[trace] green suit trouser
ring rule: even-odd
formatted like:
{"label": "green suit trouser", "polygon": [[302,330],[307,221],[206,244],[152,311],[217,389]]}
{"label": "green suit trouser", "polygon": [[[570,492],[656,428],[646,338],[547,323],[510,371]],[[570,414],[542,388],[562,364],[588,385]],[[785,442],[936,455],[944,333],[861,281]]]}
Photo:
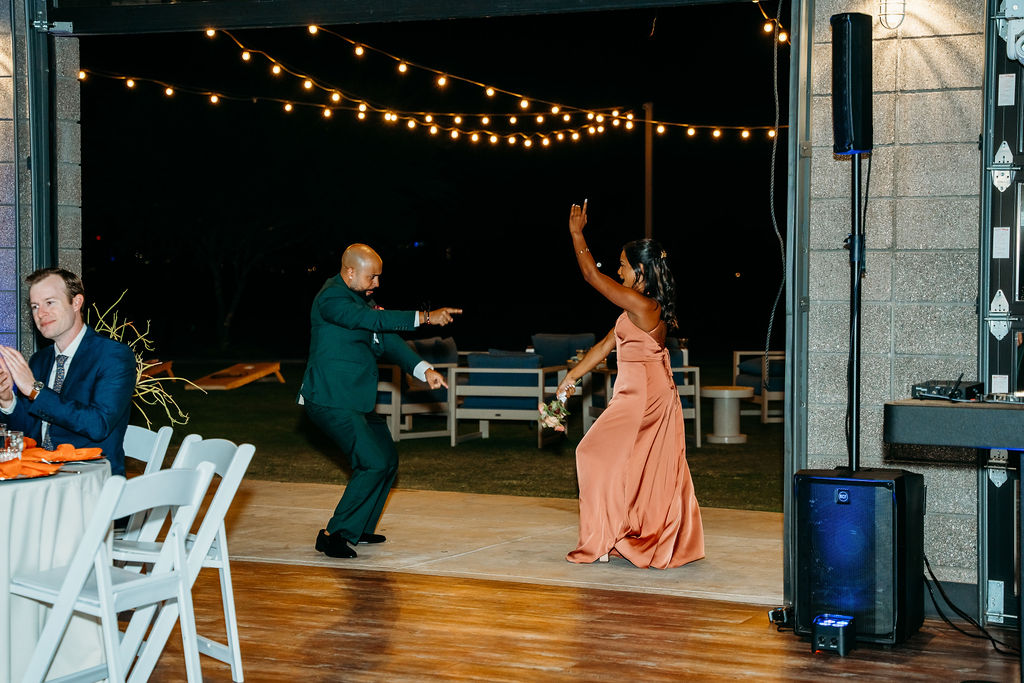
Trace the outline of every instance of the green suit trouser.
{"label": "green suit trouser", "polygon": [[384,419],[375,413],[364,413],[338,408],[330,408],[306,401],[305,407],[310,419],[332,439],[350,460],[352,475],[325,530],[332,535],[336,533],[355,544],[363,533],[372,533],[376,527],[397,474],[398,454]]}

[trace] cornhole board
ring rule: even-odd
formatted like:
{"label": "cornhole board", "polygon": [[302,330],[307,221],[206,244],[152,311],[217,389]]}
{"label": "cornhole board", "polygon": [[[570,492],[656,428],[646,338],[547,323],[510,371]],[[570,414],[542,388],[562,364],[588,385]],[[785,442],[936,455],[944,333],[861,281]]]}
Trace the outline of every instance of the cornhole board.
{"label": "cornhole board", "polygon": [[172,369],[173,361],[161,361],[157,359],[151,359],[144,361],[147,364],[152,364],[151,367],[147,368],[142,374],[149,377],[155,377],[164,374],[168,375],[170,377],[174,377]]}
{"label": "cornhole board", "polygon": [[192,381],[195,386],[186,385],[186,389],[221,390],[233,389],[261,379],[273,374],[281,384],[286,382],[280,372],[280,362],[271,362],[269,363],[242,363],[233,365],[225,369]]}

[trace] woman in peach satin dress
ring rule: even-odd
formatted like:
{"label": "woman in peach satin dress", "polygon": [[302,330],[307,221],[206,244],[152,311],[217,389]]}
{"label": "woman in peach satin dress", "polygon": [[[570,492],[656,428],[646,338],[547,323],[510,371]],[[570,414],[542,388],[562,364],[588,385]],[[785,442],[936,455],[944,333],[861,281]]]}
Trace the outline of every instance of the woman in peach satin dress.
{"label": "woman in peach satin dress", "polygon": [[685,457],[684,424],[679,396],[673,380],[665,340],[669,327],[675,327],[675,284],[661,246],[649,238],[628,243],[621,252],[618,273],[622,285],[599,271],[582,234],[586,221],[586,201],[583,206],[573,205],[570,214],[570,228],[579,267],[586,281],[611,302],[624,309],[611,332],[585,355],[559,386],[559,393],[572,395],[575,383],[614,350],[618,350],[614,398],[577,447],[576,455],[580,500],[579,543],[566,557],[575,564],[607,560],[609,555],[622,557],[639,567],[667,568],[680,566],[704,557],[702,520]]}

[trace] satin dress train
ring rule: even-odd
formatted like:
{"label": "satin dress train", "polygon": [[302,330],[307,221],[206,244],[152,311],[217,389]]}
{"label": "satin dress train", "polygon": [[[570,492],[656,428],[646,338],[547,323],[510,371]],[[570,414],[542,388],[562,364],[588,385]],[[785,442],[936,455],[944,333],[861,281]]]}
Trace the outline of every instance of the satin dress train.
{"label": "satin dress train", "polygon": [[591,563],[608,553],[625,558],[637,567],[671,568],[704,558],[704,542],[701,516],[685,456],[684,423],[679,396],[672,377],[668,351],[648,333],[638,328],[624,312],[616,322],[617,375],[612,400],[577,447],[576,455],[580,500],[579,543],[566,557],[574,563]]}

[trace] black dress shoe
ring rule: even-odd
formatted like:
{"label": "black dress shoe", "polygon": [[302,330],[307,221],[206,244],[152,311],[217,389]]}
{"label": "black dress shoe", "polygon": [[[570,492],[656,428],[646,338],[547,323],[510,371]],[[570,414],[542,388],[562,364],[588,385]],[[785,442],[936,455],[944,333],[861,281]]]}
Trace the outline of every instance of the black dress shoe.
{"label": "black dress shoe", "polygon": [[315,546],[316,550],[323,553],[329,557],[338,558],[353,558],[357,557],[356,551],[348,545],[345,539],[339,534],[328,534],[325,529],[321,529],[316,539]]}
{"label": "black dress shoe", "polygon": [[358,543],[371,544],[382,543],[386,541],[386,537],[383,535],[371,533],[362,533],[359,539]]}

